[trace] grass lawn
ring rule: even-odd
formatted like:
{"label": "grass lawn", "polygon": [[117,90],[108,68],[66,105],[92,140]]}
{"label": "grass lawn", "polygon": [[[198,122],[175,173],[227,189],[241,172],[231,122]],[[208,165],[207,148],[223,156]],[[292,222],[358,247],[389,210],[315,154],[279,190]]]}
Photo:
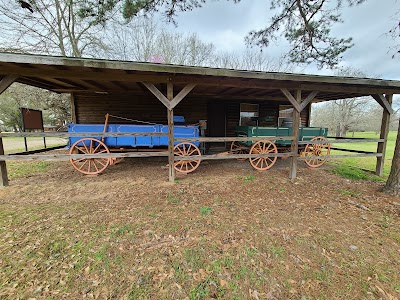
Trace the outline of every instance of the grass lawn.
{"label": "grass lawn", "polygon": [[[2,138],[5,151],[6,154],[16,153],[25,151],[24,141],[23,137],[6,137]],[[36,150],[44,148],[43,137],[27,137],[28,150]],[[54,137],[46,137],[46,143],[47,147],[51,147],[64,145],[67,143],[67,139],[60,138]]]}
{"label": "grass lawn", "polygon": [[[389,175],[393,156],[397,133],[397,131],[389,132],[387,145],[383,178],[380,178],[370,173],[375,171],[376,161],[376,157],[350,158],[332,160],[330,164],[334,166],[333,171],[338,174],[347,177],[359,179],[385,180]],[[376,152],[377,148],[377,143],[341,143],[334,145],[335,147],[354,150],[359,150]],[[373,132],[354,132],[354,137],[363,138],[378,139],[380,135]],[[331,155],[339,155],[352,154],[352,153],[336,150],[332,150]],[[348,137],[353,137],[353,134],[349,132]],[[367,172],[362,171],[367,169]]]}

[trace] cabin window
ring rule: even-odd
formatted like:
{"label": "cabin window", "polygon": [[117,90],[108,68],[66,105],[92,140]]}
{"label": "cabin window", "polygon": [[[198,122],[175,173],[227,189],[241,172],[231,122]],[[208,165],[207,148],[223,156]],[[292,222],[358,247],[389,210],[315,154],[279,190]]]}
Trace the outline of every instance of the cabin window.
{"label": "cabin window", "polygon": [[255,126],[257,122],[256,121],[256,120],[259,116],[259,105],[255,104],[241,103],[240,106],[240,119],[239,124],[240,126],[244,126],[248,125],[249,126]]}

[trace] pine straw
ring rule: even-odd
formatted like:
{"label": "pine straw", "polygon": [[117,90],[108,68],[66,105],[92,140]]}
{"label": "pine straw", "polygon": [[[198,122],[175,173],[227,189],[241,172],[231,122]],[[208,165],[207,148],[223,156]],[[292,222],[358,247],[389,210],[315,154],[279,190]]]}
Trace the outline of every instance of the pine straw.
{"label": "pine straw", "polygon": [[85,177],[73,171],[67,163],[56,163],[45,173],[13,180],[10,187],[0,191],[0,299],[76,299],[85,298],[108,299],[389,299],[400,298],[400,239],[399,200],[381,193],[382,183],[343,179],[326,169],[312,170],[301,168],[295,183],[288,180],[287,160],[266,172],[254,172],[247,162],[227,161],[204,162],[194,174],[179,177],[176,184],[167,183],[165,160],[153,159],[127,160],[110,168],[101,176]]}

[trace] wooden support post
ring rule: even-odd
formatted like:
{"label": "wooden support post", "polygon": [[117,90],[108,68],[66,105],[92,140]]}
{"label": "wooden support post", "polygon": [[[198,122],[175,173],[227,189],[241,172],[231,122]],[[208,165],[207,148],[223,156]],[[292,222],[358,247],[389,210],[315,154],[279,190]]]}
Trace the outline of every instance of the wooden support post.
{"label": "wooden support post", "polygon": [[[173,116],[174,116],[172,107],[169,109],[167,106],[168,122],[168,150],[169,172],[169,182],[175,182],[175,178],[174,159],[174,125]],[[170,81],[167,84],[167,97],[169,101],[173,101],[173,85]]]}
{"label": "wooden support post", "polygon": [[77,123],[76,110],[75,101],[75,97],[73,93],[71,93],[70,101],[71,105],[71,119],[72,123]]}
{"label": "wooden support post", "polygon": [[0,85],[0,96],[15,80],[19,77],[16,75],[7,75],[9,76],[5,76],[2,80],[1,78]]}
{"label": "wooden support post", "polygon": [[[6,162],[0,160],[0,187],[4,187],[8,186],[8,175],[7,173]],[[2,138],[0,136],[0,155],[4,155],[4,150]]]}
{"label": "wooden support post", "polygon": [[[389,130],[390,114],[390,109],[385,108],[383,111],[381,127],[380,135],[380,139],[381,139],[385,140],[383,142],[379,142],[377,148],[377,153],[383,154],[381,155],[383,156],[377,158],[376,171],[376,175],[381,176],[383,175],[384,164],[387,141],[387,139]],[[393,95],[386,95],[386,99],[388,103],[390,108],[392,103]]]}
{"label": "wooden support post", "polygon": [[[289,178],[291,179],[295,179],[297,174],[298,156],[298,151],[299,131],[300,115],[300,111],[295,108],[295,106],[294,105],[293,114],[293,119],[292,136],[294,136],[294,138],[291,143],[291,150],[294,154],[295,155],[291,157],[290,165],[290,169]],[[296,90],[296,95],[295,99],[298,105],[299,107],[301,103],[301,90]]]}

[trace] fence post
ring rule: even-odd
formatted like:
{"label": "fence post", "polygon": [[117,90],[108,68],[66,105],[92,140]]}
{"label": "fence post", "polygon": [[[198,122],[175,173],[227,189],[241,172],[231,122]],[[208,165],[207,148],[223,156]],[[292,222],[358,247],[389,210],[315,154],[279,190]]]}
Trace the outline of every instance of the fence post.
{"label": "fence post", "polygon": [[[168,120],[168,150],[169,172],[169,182],[175,182],[175,178],[174,157],[174,123],[173,118],[174,114],[173,112],[173,108],[171,107],[172,108],[167,108]],[[172,101],[174,97],[173,96],[173,86],[172,82],[168,82],[167,85],[167,97],[169,101]]]}
{"label": "fence post", "polygon": [[[8,176],[7,172],[6,161],[2,161],[1,159],[0,164],[0,187],[4,187],[8,186],[9,182],[8,181]],[[4,148],[2,139],[0,136],[0,155],[4,155]]]}
{"label": "fence post", "polygon": [[[390,113],[384,107],[383,111],[381,127],[380,135],[380,139],[384,139],[384,142],[378,142],[377,151],[377,153],[381,153],[382,155],[381,157],[377,157],[376,170],[376,175],[381,176],[383,175],[384,166],[385,154],[389,129],[390,117]],[[385,97],[391,106],[392,102],[393,95],[386,95]]]}
{"label": "fence post", "polygon": [[[295,179],[297,175],[298,155],[299,130],[300,116],[300,111],[296,109],[296,108],[293,104],[293,119],[292,136],[294,136],[294,139],[292,140],[291,147],[291,152],[295,153],[293,154],[292,158],[291,156],[289,178],[291,179]],[[296,90],[296,95],[295,99],[300,106],[301,100],[301,90]]]}

